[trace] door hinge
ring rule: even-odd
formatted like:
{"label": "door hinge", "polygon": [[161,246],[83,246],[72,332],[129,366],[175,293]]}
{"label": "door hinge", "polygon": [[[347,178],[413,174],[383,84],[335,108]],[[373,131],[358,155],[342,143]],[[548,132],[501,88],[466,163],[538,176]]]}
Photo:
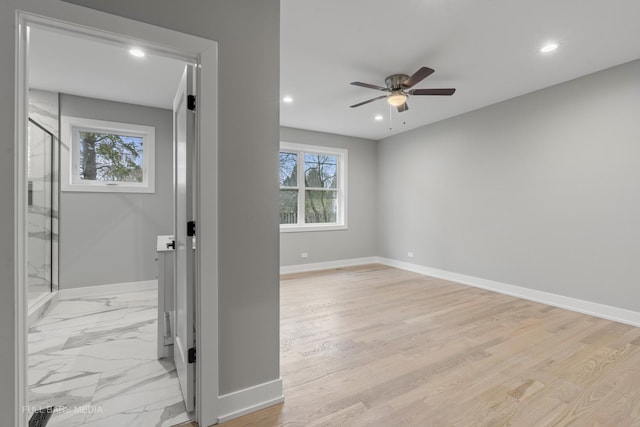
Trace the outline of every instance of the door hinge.
{"label": "door hinge", "polygon": [[187,236],[195,236],[196,232],[196,225],[195,221],[189,221],[187,224]]}
{"label": "door hinge", "polygon": [[195,363],[196,361],[196,351],[195,346],[194,348],[190,348],[188,351],[188,363]]}
{"label": "door hinge", "polygon": [[195,111],[196,107],[196,96],[194,95],[188,95],[187,98],[187,106],[188,110]]}

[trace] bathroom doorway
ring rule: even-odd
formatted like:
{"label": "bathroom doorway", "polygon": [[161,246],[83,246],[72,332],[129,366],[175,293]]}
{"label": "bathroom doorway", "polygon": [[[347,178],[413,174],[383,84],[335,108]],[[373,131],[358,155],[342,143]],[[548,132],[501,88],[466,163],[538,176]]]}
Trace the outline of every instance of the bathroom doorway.
{"label": "bathroom doorway", "polygon": [[[136,45],[137,57],[131,51],[134,45],[114,44],[45,25],[29,26],[29,112],[49,124],[50,131],[30,117],[27,159],[29,211],[27,253],[29,272],[29,295],[50,302],[35,312],[30,303],[29,332],[29,383],[30,419],[52,412],[48,425],[54,427],[87,423],[159,425],[183,422],[193,418],[183,400],[174,362],[156,353],[155,339],[159,328],[158,307],[156,236],[173,234],[174,224],[172,102],[187,61],[162,56]],[[52,296],[53,248],[53,199],[60,200],[55,218],[60,280]]]}
{"label": "bathroom doorway", "polygon": [[[26,363],[27,357],[26,332],[27,252],[20,249],[26,247],[27,224],[26,219],[27,176],[26,171],[27,146],[26,142],[28,93],[28,74],[30,63],[26,46],[29,39],[29,26],[48,26],[63,30],[68,30],[81,38],[100,38],[108,44],[121,46],[137,40],[146,40],[143,47],[168,58],[181,59],[197,64],[198,74],[198,110],[196,115],[205,113],[207,120],[202,122],[196,118],[196,150],[199,154],[197,164],[196,189],[200,180],[216,184],[216,161],[217,133],[217,44],[212,41],[60,2],[42,3],[34,2],[24,6],[28,11],[17,10],[17,80],[16,121],[17,125],[16,154],[16,175],[17,189],[15,203],[17,212],[16,231],[18,236],[24,236],[24,240],[20,239],[16,247],[16,265],[18,293],[19,297],[16,304],[16,322],[18,326],[16,345],[18,352],[16,396],[21,410],[20,425],[25,425],[25,408],[28,408]],[[200,232],[198,238],[199,250],[195,260],[196,325],[206,325],[206,335],[201,327],[196,329],[196,338],[199,343],[198,361],[196,365],[197,395],[205,405],[196,404],[195,412],[197,421],[207,425],[217,421],[217,310],[212,310],[211,303],[216,301],[217,283],[215,272],[217,255],[215,215],[209,225]],[[196,192],[196,218],[203,204],[207,211],[216,211],[216,196],[215,185],[206,192]],[[200,286],[202,276],[207,277],[207,288]],[[199,140],[207,140],[206,147],[201,149]],[[207,170],[197,167],[203,162],[208,165]],[[208,259],[206,265],[199,261],[202,257]],[[76,52],[76,56],[82,57],[84,52]],[[147,77],[152,78],[156,73],[150,72]],[[61,280],[60,287],[64,288]]]}

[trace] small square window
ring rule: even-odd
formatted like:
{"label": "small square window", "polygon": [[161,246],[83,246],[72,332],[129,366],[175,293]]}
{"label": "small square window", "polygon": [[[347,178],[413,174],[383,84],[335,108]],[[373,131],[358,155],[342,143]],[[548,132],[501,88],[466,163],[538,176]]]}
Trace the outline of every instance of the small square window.
{"label": "small square window", "polygon": [[62,117],[61,188],[64,191],[115,192],[129,192],[154,193],[154,169],[155,127],[71,117]]}

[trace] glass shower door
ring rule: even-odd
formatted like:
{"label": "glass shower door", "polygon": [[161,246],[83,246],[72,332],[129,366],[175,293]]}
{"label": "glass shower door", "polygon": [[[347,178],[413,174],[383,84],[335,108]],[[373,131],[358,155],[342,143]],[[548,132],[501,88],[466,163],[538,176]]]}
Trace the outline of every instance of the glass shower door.
{"label": "glass shower door", "polygon": [[28,190],[27,199],[28,206],[27,237],[28,275],[28,305],[31,306],[52,291],[52,275],[53,253],[52,248],[53,212],[52,208],[53,198],[53,150],[54,138],[52,134],[33,120],[29,118],[27,165]]}

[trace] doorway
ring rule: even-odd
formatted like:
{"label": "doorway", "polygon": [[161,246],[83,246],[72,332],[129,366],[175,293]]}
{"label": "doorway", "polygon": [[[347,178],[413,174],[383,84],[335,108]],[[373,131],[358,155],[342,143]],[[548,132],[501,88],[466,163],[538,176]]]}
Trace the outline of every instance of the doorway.
{"label": "doorway", "polygon": [[[57,20],[53,21],[25,13],[19,14],[20,31],[25,31],[29,25],[55,26],[58,30],[71,30],[86,37],[98,37],[111,44],[131,43],[133,36],[137,40],[144,40],[145,47],[165,56],[196,62],[201,70],[200,81],[213,90],[200,97],[200,104],[208,107],[209,117],[215,117],[215,81],[216,47],[214,42],[176,33],[140,23],[136,23],[98,12],[85,10],[75,6],[60,5],[60,11],[57,6],[42,6],[43,10],[34,10],[33,13],[46,14]],[[199,355],[199,361],[216,360],[216,364],[207,364],[207,371],[216,373],[203,381],[199,381],[198,396],[211,401],[217,400],[217,355],[207,351]],[[196,405],[196,417],[199,422],[211,424],[216,421],[216,405]],[[215,120],[211,120],[205,125],[198,121],[197,134],[201,137],[206,137],[211,145],[215,148]],[[18,255],[19,272],[19,287],[26,290],[26,256]],[[18,78],[18,105],[24,105],[28,95],[24,75]],[[200,312],[196,320],[199,324],[205,318],[210,322],[208,329],[217,329],[214,310],[209,309],[206,313]],[[212,333],[200,340],[203,348],[210,350],[215,347],[216,333]],[[23,71],[26,75],[27,55],[25,42],[19,46],[19,60]],[[75,22],[84,26],[80,28],[62,20],[68,16],[69,8],[73,9]],[[23,380],[17,394],[22,397],[22,402],[26,402],[27,381]],[[27,189],[27,181],[21,172],[16,178],[19,188]],[[18,316],[24,319],[25,313],[25,305],[19,303]],[[196,278],[200,278],[201,272],[198,257],[196,257]],[[203,368],[197,364],[196,378],[201,376]],[[26,229],[24,219],[18,225],[18,231]],[[18,117],[18,123],[25,123],[27,119],[26,115]],[[207,236],[199,236],[200,244],[207,242]],[[19,39],[23,42],[27,39],[26,34],[20,34]],[[215,204],[214,200],[205,200],[209,206]],[[196,295],[201,291],[196,282]],[[19,346],[26,358],[25,347]],[[200,202],[199,193],[194,198]],[[26,379],[25,371],[20,377]],[[87,29],[97,27],[97,31]],[[202,333],[198,327],[198,337]],[[216,396],[212,393],[216,389]]]}
{"label": "doorway", "polygon": [[[30,407],[34,412],[46,410],[54,413],[48,425],[54,426],[88,422],[125,423],[177,423],[190,419],[183,404],[175,368],[170,360],[157,360],[154,342],[157,319],[158,291],[152,286],[159,269],[154,262],[156,255],[156,235],[173,234],[173,192],[172,85],[176,92],[185,62],[148,53],[143,57],[135,57],[128,52],[130,47],[109,44],[54,28],[32,25],[29,29],[29,109],[51,118],[59,127],[57,144],[61,149],[59,240],[61,288],[48,313],[29,330]],[[52,164],[51,145],[40,143],[32,136],[29,146],[28,168],[32,190],[30,199],[40,205],[53,198],[51,185],[43,198],[38,184],[41,179],[36,159],[45,158],[47,164]],[[29,266],[42,263],[41,245],[32,245],[31,226],[36,223],[30,217]],[[56,99],[49,104],[35,102],[43,98]],[[160,98],[164,90],[166,101]]]}

